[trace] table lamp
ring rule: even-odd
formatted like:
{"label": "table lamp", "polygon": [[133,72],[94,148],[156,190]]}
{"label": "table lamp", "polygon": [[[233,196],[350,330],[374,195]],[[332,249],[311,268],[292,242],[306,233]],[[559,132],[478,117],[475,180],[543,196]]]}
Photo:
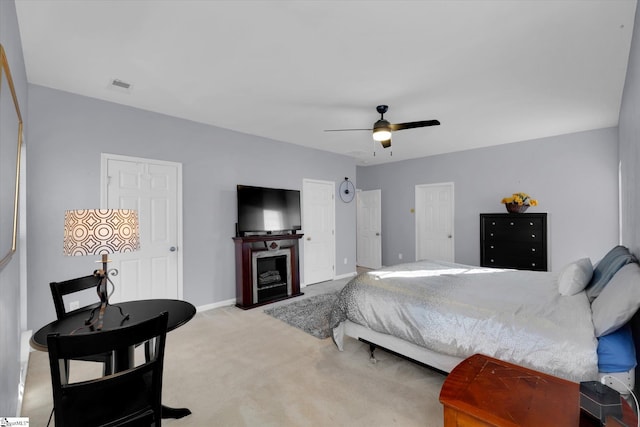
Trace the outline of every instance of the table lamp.
{"label": "table lamp", "polygon": [[[65,212],[64,235],[64,254],[70,256],[101,255],[102,269],[94,270],[93,274],[97,279],[97,292],[101,302],[99,312],[97,330],[101,330],[105,310],[109,302],[108,283],[114,286],[108,276],[108,254],[115,253],[131,252],[140,249],[138,214],[136,210],[122,209],[87,209],[83,210],[69,210]],[[92,311],[85,324],[91,324],[97,308]],[[129,317],[120,311],[125,320]]]}

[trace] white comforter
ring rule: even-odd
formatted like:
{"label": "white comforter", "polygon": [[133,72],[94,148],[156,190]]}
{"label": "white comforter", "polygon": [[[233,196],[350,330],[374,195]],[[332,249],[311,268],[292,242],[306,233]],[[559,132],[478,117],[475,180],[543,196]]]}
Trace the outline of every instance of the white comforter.
{"label": "white comforter", "polygon": [[332,313],[331,325],[334,329],[334,342],[342,350],[342,328],[336,327],[347,319],[381,333],[389,334],[442,354],[463,358],[480,353],[575,381],[597,380],[597,343],[591,318],[590,304],[584,292],[571,296],[560,296],[557,286],[557,273],[490,269],[437,261],[422,261],[399,265],[359,275],[345,286]]}

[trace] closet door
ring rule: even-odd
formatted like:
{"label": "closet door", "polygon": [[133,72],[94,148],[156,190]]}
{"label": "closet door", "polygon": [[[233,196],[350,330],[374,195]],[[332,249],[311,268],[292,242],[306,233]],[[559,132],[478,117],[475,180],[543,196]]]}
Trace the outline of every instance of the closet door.
{"label": "closet door", "polygon": [[357,265],[361,267],[376,269],[382,267],[381,256],[381,242],[382,238],[381,221],[381,190],[360,191],[356,192],[357,226]]}
{"label": "closet door", "polygon": [[102,206],[106,208],[117,208],[134,209],[138,211],[140,226],[140,251],[111,255],[110,268],[117,268],[119,275],[111,278],[116,286],[112,298],[114,302],[121,301],[160,298],[181,299],[182,295],[181,214],[181,164],[172,162],[111,155],[103,155],[102,175],[103,183]]}
{"label": "closet door", "polygon": [[325,281],[334,280],[335,253],[335,195],[336,189],[335,182],[304,179],[303,183],[302,200],[303,213],[302,226],[304,249],[304,260],[303,264],[304,276],[304,286]]}
{"label": "closet door", "polygon": [[454,183],[435,184],[416,185],[415,193],[416,260],[432,259],[454,262]]}

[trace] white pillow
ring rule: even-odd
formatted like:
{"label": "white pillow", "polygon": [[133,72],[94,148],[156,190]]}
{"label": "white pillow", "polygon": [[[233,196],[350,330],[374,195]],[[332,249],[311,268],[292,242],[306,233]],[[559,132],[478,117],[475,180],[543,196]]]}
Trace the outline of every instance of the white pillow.
{"label": "white pillow", "polygon": [[604,288],[600,294],[592,303],[592,318],[596,336],[600,337],[616,330],[632,318],[640,306],[640,266],[636,263],[629,263],[616,272],[609,282]]}
{"label": "white pillow", "polygon": [[566,265],[562,270],[558,279],[558,289],[560,294],[566,296],[571,296],[576,294],[585,289],[585,288],[590,281],[593,273],[593,267],[589,258],[583,258]]}

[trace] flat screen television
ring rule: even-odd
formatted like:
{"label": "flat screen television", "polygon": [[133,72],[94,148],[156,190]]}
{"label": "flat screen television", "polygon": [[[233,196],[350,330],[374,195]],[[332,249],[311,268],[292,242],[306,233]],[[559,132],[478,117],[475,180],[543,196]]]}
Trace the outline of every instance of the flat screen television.
{"label": "flat screen television", "polygon": [[296,190],[277,189],[271,188],[237,185],[237,210],[238,214],[237,231],[238,237],[252,234],[286,234],[301,229],[300,191]]}

